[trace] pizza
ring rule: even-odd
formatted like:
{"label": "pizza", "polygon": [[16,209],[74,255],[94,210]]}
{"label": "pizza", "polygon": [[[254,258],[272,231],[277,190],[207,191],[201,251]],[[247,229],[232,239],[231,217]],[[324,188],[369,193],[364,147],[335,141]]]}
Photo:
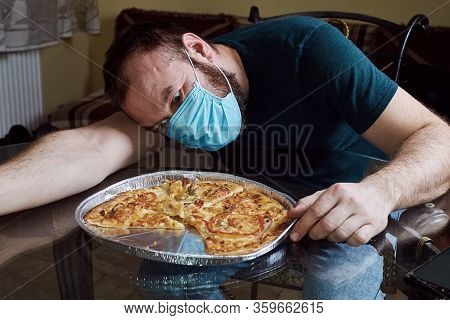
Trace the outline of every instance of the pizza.
{"label": "pizza", "polygon": [[276,200],[251,187],[245,187],[237,183],[226,181],[182,179],[178,180],[166,180],[161,185],[145,189],[138,189],[120,193],[115,197],[91,209],[83,218],[88,224],[98,227],[121,229],[166,229],[183,230],[188,227],[196,229],[204,241],[207,252],[213,254],[241,254],[252,251],[263,246],[276,238],[284,231],[291,221],[287,215],[287,209]]}

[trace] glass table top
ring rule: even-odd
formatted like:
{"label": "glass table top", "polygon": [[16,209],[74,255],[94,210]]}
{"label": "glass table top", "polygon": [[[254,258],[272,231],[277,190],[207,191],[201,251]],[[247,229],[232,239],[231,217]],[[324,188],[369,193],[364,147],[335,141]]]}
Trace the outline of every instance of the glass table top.
{"label": "glass table top", "polygon": [[[117,251],[105,244],[101,244],[77,226],[74,216],[75,209],[82,200],[114,183],[130,177],[157,170],[132,167],[114,173],[99,185],[82,193],[38,208],[0,217],[0,297],[6,299],[266,299],[365,299],[414,297],[416,291],[402,281],[404,275],[424,260],[444,249],[449,243],[448,218],[450,198],[448,193],[432,203],[409,209],[402,213],[399,221],[391,218],[387,229],[376,237],[367,245],[355,248],[347,245],[305,239],[296,244],[287,240],[272,251],[254,260],[225,266],[184,266],[151,261]],[[251,178],[267,184],[279,191],[289,193],[297,198],[316,190],[301,187],[295,182],[261,176]],[[419,241],[424,235],[432,239],[424,244],[417,254]],[[371,159],[371,169],[382,166],[384,162]],[[362,157],[354,154],[348,157]]]}

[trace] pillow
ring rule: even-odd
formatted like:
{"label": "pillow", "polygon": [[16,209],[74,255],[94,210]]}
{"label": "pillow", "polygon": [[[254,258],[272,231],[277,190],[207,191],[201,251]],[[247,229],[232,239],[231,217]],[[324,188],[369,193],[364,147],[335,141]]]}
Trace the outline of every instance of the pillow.
{"label": "pillow", "polygon": [[103,89],[81,99],[65,104],[59,106],[56,111],[49,115],[49,124],[59,129],[68,129],[80,127],[102,120],[108,117],[119,110],[113,106],[110,99],[104,96]]}

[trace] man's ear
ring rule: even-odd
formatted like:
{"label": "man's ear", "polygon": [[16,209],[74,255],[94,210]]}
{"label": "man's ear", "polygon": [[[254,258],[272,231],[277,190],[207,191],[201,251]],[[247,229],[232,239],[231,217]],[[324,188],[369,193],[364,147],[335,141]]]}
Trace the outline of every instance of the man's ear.
{"label": "man's ear", "polygon": [[213,49],[208,43],[198,36],[192,33],[186,33],[182,35],[182,42],[186,50],[191,58],[194,58],[202,62],[213,62],[216,53]]}

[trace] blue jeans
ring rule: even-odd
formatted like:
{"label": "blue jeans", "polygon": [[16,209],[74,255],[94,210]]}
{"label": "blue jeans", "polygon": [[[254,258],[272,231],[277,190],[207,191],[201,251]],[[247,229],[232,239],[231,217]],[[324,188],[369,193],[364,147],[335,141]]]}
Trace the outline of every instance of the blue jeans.
{"label": "blue jeans", "polygon": [[383,278],[383,257],[378,254],[375,248],[369,245],[364,245],[357,247],[352,247],[343,243],[332,243],[325,241],[311,241],[307,247],[305,269],[306,269],[303,290],[303,299],[310,299],[382,299],[383,297],[380,288]]}
{"label": "blue jeans", "polygon": [[[379,299],[383,299],[383,294],[380,289],[380,286],[383,281],[383,257],[379,255],[376,249],[370,245],[365,245],[358,247],[352,247],[343,243],[332,243],[324,241],[312,241],[307,248],[305,268],[306,266],[305,282],[303,286],[303,299],[361,299],[366,300]],[[399,220],[401,215],[406,210],[399,210],[391,212],[390,217],[395,220]],[[394,251],[396,250],[397,238],[387,232],[386,237],[394,247]]]}
{"label": "blue jeans", "polygon": [[[307,247],[305,267],[306,269],[304,286],[303,287],[303,299],[361,299],[366,300],[379,299],[383,299],[383,295],[380,289],[380,286],[383,280],[383,257],[379,255],[376,249],[370,245],[365,245],[358,247],[352,247],[343,243],[332,243],[325,241],[311,241]],[[398,221],[404,210],[399,210],[391,213],[390,217]],[[390,234],[386,234],[387,240],[391,242],[396,250],[396,238]]]}

